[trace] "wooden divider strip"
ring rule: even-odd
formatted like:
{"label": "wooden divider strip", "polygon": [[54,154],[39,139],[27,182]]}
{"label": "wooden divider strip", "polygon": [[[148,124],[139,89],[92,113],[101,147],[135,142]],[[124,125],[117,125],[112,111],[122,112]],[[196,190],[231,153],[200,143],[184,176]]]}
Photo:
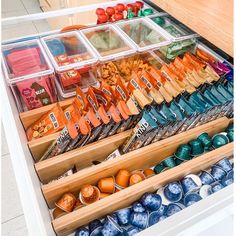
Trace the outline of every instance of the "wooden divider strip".
{"label": "wooden divider strip", "polygon": [[184,163],[174,168],[170,169],[123,190],[105,198],[94,203],[81,208],[52,221],[53,226],[58,236],[62,236],[67,235],[71,233],[80,226],[85,225],[94,219],[98,219],[119,209],[128,206],[138,199],[146,192],[153,192],[168,183],[182,178],[188,174],[193,173],[197,173],[202,170],[206,169],[220,160],[224,157],[228,157],[233,154],[233,142],[220,148],[216,149],[201,156]]}
{"label": "wooden divider strip", "polygon": [[63,193],[69,191],[77,195],[81,187],[86,184],[96,184],[99,179],[110,176],[116,174],[118,170],[123,169],[123,168],[131,171],[136,169],[145,168],[153,166],[161,161],[166,157],[173,154],[176,150],[180,144],[186,143],[195,138],[202,132],[208,132],[211,136],[215,134],[224,130],[229,124],[229,120],[225,117],[213,121],[185,132],[160,141],[118,157],[115,159],[107,161],[95,166],[80,171],[70,176],[64,178],[42,186],[42,190],[49,207],[52,208],[56,205],[53,204],[61,197]]}
{"label": "wooden divider strip", "polygon": [[92,161],[98,160],[102,161],[110,154],[119,147],[130,134],[132,130],[127,130],[127,131],[117,134],[96,142],[89,144],[85,146],[62,154],[51,158],[47,160],[39,162],[35,164],[35,168],[42,183],[47,183],[51,180],[61,175],[70,169],[74,167],[74,165],[78,164],[80,169],[88,167],[92,165]]}

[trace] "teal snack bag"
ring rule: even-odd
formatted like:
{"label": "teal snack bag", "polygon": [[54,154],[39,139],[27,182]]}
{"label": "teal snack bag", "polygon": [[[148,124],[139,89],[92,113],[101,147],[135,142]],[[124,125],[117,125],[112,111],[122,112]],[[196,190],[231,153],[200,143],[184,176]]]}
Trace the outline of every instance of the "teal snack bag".
{"label": "teal snack bag", "polygon": [[131,134],[122,145],[119,150],[123,153],[127,153],[131,151],[135,150],[141,147],[146,140],[147,136],[146,134],[152,130],[157,128],[157,124],[156,123],[151,117],[147,111],[144,111],[141,119],[136,125],[133,130]]}

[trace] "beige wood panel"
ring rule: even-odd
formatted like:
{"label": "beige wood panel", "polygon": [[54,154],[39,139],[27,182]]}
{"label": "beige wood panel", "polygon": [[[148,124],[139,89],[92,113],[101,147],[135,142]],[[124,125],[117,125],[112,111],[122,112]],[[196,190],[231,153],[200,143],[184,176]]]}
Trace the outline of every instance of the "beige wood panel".
{"label": "beige wood panel", "polygon": [[52,221],[52,223],[57,234],[57,235],[62,236],[67,235],[71,233],[77,228],[83,225],[85,225],[92,220],[97,219],[113,212],[117,210],[128,206],[138,199],[146,192],[154,192],[159,188],[172,181],[178,180],[191,173],[197,173],[209,167],[225,157],[230,157],[233,153],[233,142],[220,148],[216,149],[201,156],[184,163],[174,168],[165,171],[130,187],[116,193],[94,203],[81,208]]}
{"label": "beige wood panel", "polygon": [[151,1],[167,12],[178,20],[192,29],[212,43],[233,57],[233,0],[169,0],[153,0]]}

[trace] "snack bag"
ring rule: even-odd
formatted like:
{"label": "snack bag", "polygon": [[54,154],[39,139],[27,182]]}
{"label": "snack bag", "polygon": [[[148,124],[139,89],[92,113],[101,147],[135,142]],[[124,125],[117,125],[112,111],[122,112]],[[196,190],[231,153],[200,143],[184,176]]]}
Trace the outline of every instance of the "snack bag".
{"label": "snack bag", "polygon": [[54,92],[52,89],[50,78],[45,76],[46,77],[42,77],[35,79],[30,79],[20,82],[16,83],[16,85],[23,100],[28,110],[30,110],[44,106],[51,104],[55,101],[55,97]]}
{"label": "snack bag", "polygon": [[156,123],[151,117],[148,113],[149,112],[144,111],[141,119],[137,124],[133,130],[131,134],[120,148],[120,150],[122,153],[126,153],[137,149],[141,147],[146,140],[147,136],[146,134],[154,129],[158,128]]}
{"label": "snack bag", "polygon": [[197,81],[196,80],[190,73],[189,70],[190,69],[186,67],[183,63],[181,59],[182,58],[176,57],[173,64],[175,64],[173,65],[181,71],[185,73],[185,76],[186,80],[196,88],[198,88],[200,85],[201,84]]}
{"label": "snack bag", "polygon": [[116,106],[120,116],[122,118],[122,122],[116,132],[118,133],[123,131],[127,129],[127,128],[131,126],[131,123],[133,119],[132,114],[129,109],[126,103],[128,100],[130,96],[128,91],[121,80],[121,78],[119,78],[117,79],[117,83],[115,86],[114,90],[114,94],[116,97]]}
{"label": "snack bag", "polygon": [[163,97],[159,91],[159,87],[157,85],[155,80],[150,74],[145,71],[141,74],[140,79],[145,85],[145,87],[149,97],[150,97],[158,104],[162,104],[160,103],[164,102],[164,98]]}
{"label": "snack bag", "polygon": [[91,87],[90,89],[89,87],[88,92],[86,98],[88,102],[88,110],[86,113],[85,118],[90,125],[91,127],[91,135],[88,141],[88,143],[90,143],[96,140],[99,136],[102,130],[104,125],[102,121],[100,116],[97,111],[98,111],[99,105],[95,95]]}
{"label": "snack bag", "polygon": [[116,133],[118,129],[122,122],[122,118],[119,111],[116,106],[117,102],[117,100],[115,94],[115,93],[109,85],[103,81],[101,84],[100,89],[103,93],[103,94],[110,102],[110,106],[108,110],[106,109],[108,117],[110,117],[111,128],[108,133],[109,137],[110,136]]}
{"label": "snack bag", "polygon": [[185,89],[183,85],[178,83],[177,80],[178,82],[178,77],[173,73],[171,71],[167,65],[165,63],[161,68],[160,70],[165,77],[170,83],[178,92],[178,94],[182,93],[186,90]]}
{"label": "snack bag", "polygon": [[61,73],[57,74],[59,75],[59,78],[63,87],[65,88],[72,85],[77,84],[80,82],[81,77],[80,73],[76,70],[75,69],[71,69],[71,70]]}
{"label": "snack bag", "polygon": [[35,122],[27,129],[26,134],[29,141],[54,133],[62,129],[65,125],[65,118],[63,114],[63,112],[59,104],[56,104],[52,109],[45,114],[38,120]]}
{"label": "snack bag", "polygon": [[170,63],[172,64],[169,64],[169,69],[172,73],[176,74],[178,81],[178,83],[181,83],[182,85],[189,94],[194,93],[192,92],[196,91],[195,87],[185,78],[186,76],[181,70],[174,65],[174,63]]}
{"label": "snack bag", "polygon": [[160,93],[161,93],[164,98],[166,102],[170,102],[172,99],[178,95],[178,93],[168,82],[162,73],[158,70],[153,67],[150,68],[149,74],[155,79],[157,84],[159,88]]}
{"label": "snack bag", "polygon": [[78,133],[75,127],[73,119],[69,119],[71,120],[67,120],[67,124],[66,125],[61,131],[58,137],[49,147],[40,160],[41,161],[45,160],[60,154],[64,152],[71,141],[77,137]]}

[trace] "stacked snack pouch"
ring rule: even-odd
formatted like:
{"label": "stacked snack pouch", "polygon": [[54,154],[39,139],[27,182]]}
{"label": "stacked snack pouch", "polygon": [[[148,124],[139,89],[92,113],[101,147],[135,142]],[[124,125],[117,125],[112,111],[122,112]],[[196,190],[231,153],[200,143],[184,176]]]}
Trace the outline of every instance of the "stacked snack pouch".
{"label": "stacked snack pouch", "polygon": [[[138,122],[129,138],[124,143],[119,149],[123,154],[141,147],[184,131],[205,123],[216,118],[224,116],[232,116],[233,108],[233,96],[231,88],[232,82],[226,80],[220,76],[230,73],[230,67],[222,63],[215,60],[211,55],[197,48],[196,56],[187,51],[182,58],[178,57],[170,64],[163,64],[159,71],[154,67],[149,68],[149,70],[140,74],[136,79],[135,91],[130,90],[134,96],[138,89],[143,95],[147,95],[152,101],[143,106],[142,118]],[[155,100],[155,95],[149,91],[152,85],[162,96],[162,99]],[[127,87],[135,86],[132,76]],[[218,73],[216,68],[220,67],[221,71]],[[143,96],[139,95],[137,101]]]}
{"label": "stacked snack pouch", "polygon": [[[152,64],[144,69],[133,70],[129,78],[124,78],[119,74],[116,75],[116,81],[111,85],[102,80],[99,88],[89,87],[88,92],[84,93],[79,87],[76,90],[76,96],[72,104],[57,116],[57,121],[63,121],[57,128],[51,129],[50,133],[60,131],[58,138],[50,146],[41,159],[44,160],[54,156],[121,132],[133,128],[130,137],[128,137],[119,149],[122,154],[131,151],[192,128],[222,116],[232,116],[233,106],[232,81],[226,79],[217,73],[213,66],[216,61],[209,63],[206,58],[209,55],[204,52],[204,59],[198,48],[196,56],[188,52],[181,58],[177,56],[172,63],[168,64],[163,63],[159,68]],[[40,126],[37,121],[27,132],[29,140],[43,136],[35,132],[35,125]],[[224,65],[225,75],[232,71],[225,65]],[[43,116],[50,117],[52,110]],[[217,66],[224,63],[217,62]],[[60,108],[57,104],[57,109],[59,112]],[[40,121],[42,124],[42,117]]]}

